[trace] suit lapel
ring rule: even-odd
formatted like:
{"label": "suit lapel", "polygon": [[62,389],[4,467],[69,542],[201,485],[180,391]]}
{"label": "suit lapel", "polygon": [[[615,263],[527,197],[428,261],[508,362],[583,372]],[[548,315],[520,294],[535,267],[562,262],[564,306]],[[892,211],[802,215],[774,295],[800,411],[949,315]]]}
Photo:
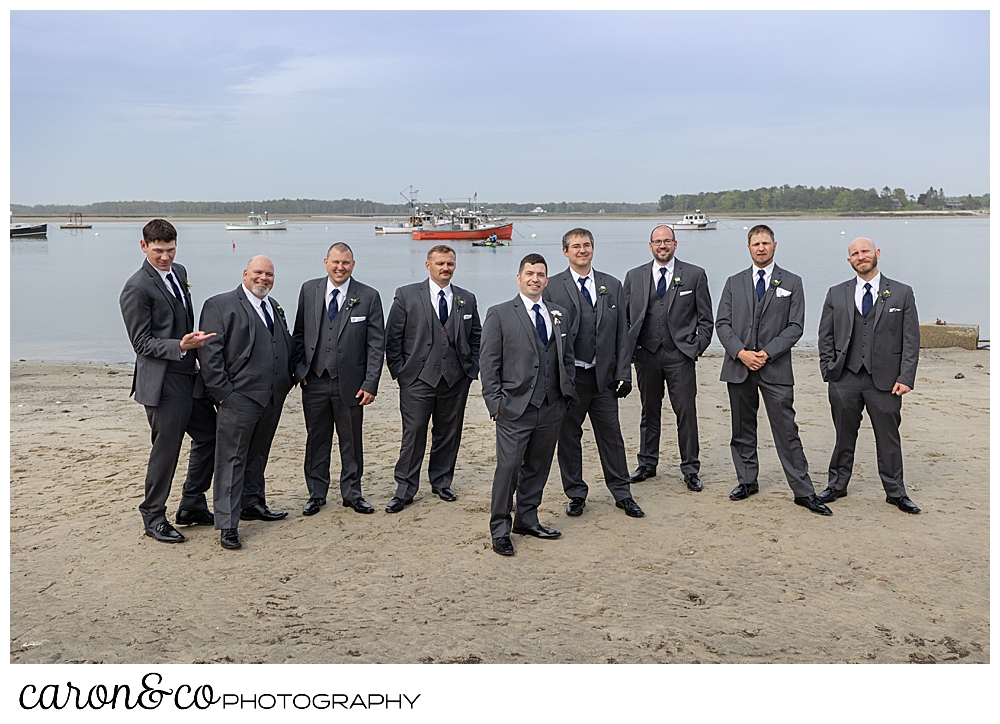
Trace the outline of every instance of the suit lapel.
{"label": "suit lapel", "polygon": [[420,293],[422,300],[419,306],[423,311],[426,322],[429,335],[433,340],[433,328],[434,324],[440,324],[440,321],[437,310],[432,303],[430,294],[432,281],[428,278],[426,282],[421,284]]}
{"label": "suit lapel", "polygon": [[640,280],[639,289],[641,290],[639,312],[635,318],[637,322],[643,320],[647,311],[653,282],[653,275],[652,271],[654,262],[652,260],[644,266],[640,276]]}
{"label": "suit lapel", "polygon": [[530,311],[526,309],[519,294],[513,301],[515,314],[521,322],[523,327],[531,342],[531,349],[535,352],[536,360],[540,365],[540,357],[536,340],[540,343],[537,330],[531,322],[530,315]]}
{"label": "suit lapel", "polygon": [[346,289],[346,298],[343,306],[338,314],[337,321],[339,325],[337,333],[339,338],[348,323],[348,318],[351,316],[350,311],[353,305],[351,305],[351,299],[354,298],[356,291],[356,284],[351,276]]}
{"label": "suit lapel", "polygon": [[606,286],[604,283],[604,276],[595,270],[594,273],[595,287],[595,292],[597,296],[595,300],[596,318],[597,327],[599,328],[605,304],[604,297],[601,293],[600,290],[602,286]]}
{"label": "suit lapel", "polygon": [[[775,264],[771,277],[771,281],[765,290],[765,295],[763,299],[763,303],[761,315],[763,316],[772,298],[776,295],[778,286],[780,286],[781,276],[781,269]],[[776,286],[775,282],[779,282]]]}
{"label": "suit lapel", "polygon": [[[667,312],[669,316],[670,309],[675,298],[678,293],[678,288],[675,284],[673,279],[667,279],[667,291],[666,295],[667,299]],[[678,260],[675,259],[674,263],[673,278],[675,279],[680,277],[683,283],[683,277],[681,273],[684,265]]]}
{"label": "suit lapel", "polygon": [[245,292],[242,283],[237,289],[237,296],[248,316],[249,326],[250,344],[247,350],[252,350],[255,342],[258,314],[249,300]]}
{"label": "suit lapel", "polygon": [[884,293],[888,288],[888,283],[889,281],[883,274],[880,278],[880,284],[878,294],[874,300],[875,316],[873,322],[873,329],[877,326],[882,310],[886,303],[885,300]]}
{"label": "suit lapel", "polygon": [[153,266],[147,261],[144,262],[147,273],[150,277],[153,283],[159,290],[164,297],[167,303],[171,306],[179,301],[173,293],[167,286],[163,278]]}
{"label": "suit lapel", "polygon": [[181,291],[185,299],[186,305],[186,317],[188,324],[188,329],[194,331],[194,319],[192,299],[188,288],[186,275],[181,278],[181,274],[177,274]]}
{"label": "suit lapel", "polygon": [[315,303],[315,318],[317,334],[320,334],[324,324],[324,319],[328,317],[328,312],[325,293],[327,279],[321,279],[313,291]]}
{"label": "suit lapel", "polygon": [[751,318],[753,318],[753,310],[756,304],[756,295],[754,277],[754,271],[757,267],[752,267],[744,272],[745,290],[748,307],[751,311]]}
{"label": "suit lapel", "polygon": [[457,342],[462,333],[463,326],[462,321],[462,308],[459,304],[459,299],[464,299],[462,291],[452,283],[451,288],[453,297],[451,310],[445,325],[446,330],[450,338]]}

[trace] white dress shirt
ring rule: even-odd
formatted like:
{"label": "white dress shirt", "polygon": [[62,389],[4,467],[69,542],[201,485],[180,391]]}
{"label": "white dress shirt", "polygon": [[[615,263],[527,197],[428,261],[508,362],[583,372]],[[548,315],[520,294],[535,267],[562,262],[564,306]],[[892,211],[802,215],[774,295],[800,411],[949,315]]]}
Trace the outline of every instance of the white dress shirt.
{"label": "white dress shirt", "polygon": [[332,298],[334,289],[339,291],[337,297],[338,313],[343,310],[344,304],[346,300],[349,285],[350,281],[350,277],[340,286],[335,285],[328,276],[325,297],[325,302],[324,309],[328,311],[330,302]]}
{"label": "white dress shirt", "polygon": [[251,305],[256,311],[261,320],[267,325],[267,320],[264,316],[264,313],[262,307],[262,303],[267,304],[268,314],[271,316],[272,324],[275,324],[275,314],[274,309],[270,302],[269,296],[265,296],[262,300],[254,295],[245,287],[244,287]]}
{"label": "white dress shirt", "polygon": [[857,276],[855,293],[855,299],[857,310],[862,313],[862,301],[865,293],[864,284],[870,284],[873,305],[877,301],[877,297],[880,287],[880,273],[878,273],[870,280],[866,281]]}
{"label": "white dress shirt", "polygon": [[443,291],[446,302],[449,316],[451,313],[454,294],[450,282],[444,287],[439,287],[434,280],[429,278],[428,283],[430,291],[430,296],[432,307],[436,314],[438,313],[439,303],[439,292]]}
{"label": "white dress shirt", "polygon": [[661,275],[661,270],[666,268],[666,286],[669,289],[673,282],[674,274],[674,263],[675,259],[671,257],[671,260],[664,266],[654,259],[654,263],[652,269],[652,287],[654,293],[658,293],[657,288]]}
{"label": "white dress shirt", "polygon": [[[763,268],[764,276],[765,294],[770,284],[771,278],[775,264],[773,261]],[[753,279],[752,279],[754,287],[756,286],[761,269],[755,265],[751,267]]]}
{"label": "white dress shirt", "polygon": [[537,303],[540,307],[540,312],[546,326],[548,340],[552,340],[553,326],[551,317],[542,297],[536,302],[534,302],[524,295],[519,293],[519,295],[527,311],[529,319],[533,327],[536,325],[535,314],[532,308]]}
{"label": "white dress shirt", "polygon": [[185,310],[187,307],[186,298],[181,283],[176,274],[172,273],[172,265],[170,270],[164,271],[154,267],[161,277],[171,296],[175,296],[173,293],[173,287],[167,277],[168,274],[172,275],[173,282],[181,292],[181,300]]}
{"label": "white dress shirt", "polygon": [[[597,296],[596,284],[593,269],[585,276],[581,276],[571,268],[571,274],[578,289],[580,288],[580,279],[586,279],[585,285],[589,294],[590,294],[592,305],[596,305],[598,294]],[[581,292],[581,298],[583,296]]]}

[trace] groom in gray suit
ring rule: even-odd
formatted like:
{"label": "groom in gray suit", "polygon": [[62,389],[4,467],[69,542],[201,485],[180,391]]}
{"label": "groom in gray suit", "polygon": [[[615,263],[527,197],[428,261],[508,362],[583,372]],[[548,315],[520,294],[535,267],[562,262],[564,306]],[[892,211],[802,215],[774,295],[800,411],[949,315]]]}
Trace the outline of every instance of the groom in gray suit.
{"label": "groom in gray suit", "polygon": [[796,504],[822,515],[832,515],[832,511],[817,499],[794,418],[793,399],[794,382],[790,349],[802,335],[805,306],[801,278],[777,266],[773,259],[776,248],[773,231],[767,225],[756,225],[748,232],[748,247],[753,264],[750,268],[727,279],[717,312],[716,327],[719,339],[725,349],[721,377],[727,384],[731,406],[732,429],[731,450],[739,484],[730,494],[730,500],[743,500],[758,492],[757,417],[761,396],[764,401],[778,456]]}
{"label": "groom in gray suit", "polygon": [[250,259],[243,273],[243,283],[234,290],[209,298],[202,308],[201,327],[216,335],[207,341],[200,356],[202,377],[209,392],[219,405],[216,443],[214,505],[216,529],[221,530],[220,541],[223,548],[232,549],[241,548],[238,526],[240,520],[276,521],[287,516],[287,512],[269,509],[266,504],[264,474],[271,445],[287,394],[294,382],[291,360],[291,338],[282,308],[269,294],[274,282],[274,266],[267,256],[256,256]]}
{"label": "groom in gray suit", "polygon": [[136,401],[144,405],[151,430],[152,446],[146,471],[144,500],[139,507],[147,536],[164,543],[181,543],[186,539],[166,520],[166,506],[185,433],[192,438],[187,475],[176,519],[178,525],[213,525],[214,518],[207,508],[205,493],[211,484],[214,461],[216,413],[211,401],[204,398],[197,374],[197,350],[213,335],[194,330],[193,304],[188,288],[186,268],[173,262],[177,247],[177,233],[172,224],[162,219],[152,219],[143,229],[140,247],[146,256],[141,268],[128,279],[120,295],[120,307],[131,343],[137,355],[132,386]]}
{"label": "groom in gray suit", "polygon": [[[507,556],[514,555],[510,532],[552,540],[561,536],[559,531],[539,525],[537,510],[548,475],[562,420],[569,405],[577,400],[573,384],[574,374],[573,340],[566,337],[565,309],[544,301],[542,295],[547,283],[547,263],[540,254],[529,254],[521,260],[517,276],[520,292],[513,300],[490,307],[483,325],[481,356],[482,392],[490,416],[496,423],[496,448],[497,464],[493,481],[490,526],[494,552]],[[512,527],[511,520],[515,491],[518,498]]]}
{"label": "groom in gray suit", "polygon": [[820,501],[828,503],[845,496],[853,470],[855,447],[863,412],[866,408],[875,434],[878,470],[886,495],[886,501],[907,513],[919,513],[920,509],[909,499],[903,481],[902,451],[899,431],[902,396],[914,388],[920,341],[919,323],[912,288],[882,275],[877,268],[881,252],[869,238],[859,237],[850,244],[848,260],[858,275],[829,289],[820,319],[818,343],[821,371],[826,382],[836,431],[836,444],[830,461],[828,487],[817,496]]}
{"label": "groom in gray suit", "polygon": [[626,397],[632,389],[625,303],[621,283],[611,275],[593,269],[594,240],[590,230],[575,227],[562,237],[563,254],[569,261],[570,268],[551,277],[543,293],[546,302],[553,302],[567,310],[566,325],[573,340],[575,363],[575,387],[579,401],[569,408],[561,426],[558,447],[558,458],[563,488],[569,500],[566,510],[568,516],[582,516],[589,488],[583,478],[581,438],[584,419],[589,415],[598,449],[605,482],[616,503],[630,517],[643,517],[644,513],[631,496],[625,449],[619,422],[618,398]]}
{"label": "groom in gray suit", "polygon": [[343,505],[363,514],[374,514],[374,509],[362,496],[361,481],[364,469],[362,431],[364,407],[374,401],[382,371],[384,352],[384,330],[382,304],[377,290],[353,279],[355,262],[351,248],[342,241],[330,246],[324,260],[327,276],[304,282],[300,291],[293,335],[294,349],[293,356],[297,378],[301,380],[303,410],[307,431],[304,471],[309,497],[301,513],[314,516],[325,505],[330,482],[330,461],[334,428],[337,434],[341,461],[340,488]]}
{"label": "groom in gray suit", "polygon": [[399,458],[394,472],[397,491],[385,509],[387,513],[398,513],[411,503],[419,487],[419,475],[425,449],[428,426],[433,417],[432,440],[428,471],[432,493],[448,503],[458,499],[451,488],[471,381],[478,377],[481,330],[475,295],[451,283],[456,265],[456,251],[447,245],[436,245],[428,250],[425,266],[430,274],[428,280],[397,288],[386,326],[386,360],[391,376],[399,381],[399,402],[402,421],[402,437]]}
{"label": "groom in gray suit", "polygon": [[653,260],[627,272],[623,287],[627,308],[630,345],[633,355],[642,408],[640,430],[639,466],[629,479],[633,484],[655,476],[659,458],[662,403],[665,385],[675,414],[681,463],[680,467],[687,489],[699,493],[703,488],[700,473],[698,426],[696,403],[696,361],[711,342],[713,328],[711,301],[706,274],[702,268],[675,258],[677,243],[673,230],[668,225],[658,225],[651,233],[649,245]]}

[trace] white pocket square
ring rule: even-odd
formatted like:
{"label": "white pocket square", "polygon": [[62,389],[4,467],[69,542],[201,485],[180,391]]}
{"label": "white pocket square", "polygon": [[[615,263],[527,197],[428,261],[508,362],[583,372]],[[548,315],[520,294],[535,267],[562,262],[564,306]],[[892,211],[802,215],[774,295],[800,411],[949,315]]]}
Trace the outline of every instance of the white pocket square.
{"label": "white pocket square", "polygon": [[366,320],[366,316],[353,316],[351,317],[350,318],[350,322],[353,323],[362,322]]}
{"label": "white pocket square", "polygon": [[561,333],[561,337],[565,337],[567,336],[566,333]]}
{"label": "white pocket square", "polygon": [[472,319],[473,314],[465,314],[467,315],[463,315],[463,319],[466,320]]}
{"label": "white pocket square", "polygon": [[686,290],[688,291],[683,291],[679,292],[679,296],[684,296],[693,293],[693,290]]}
{"label": "white pocket square", "polygon": [[776,290],[776,297],[786,297],[791,295],[791,291],[777,287]]}
{"label": "white pocket square", "polygon": [[897,312],[902,311],[901,308],[891,308],[888,310],[891,314],[893,312]]}

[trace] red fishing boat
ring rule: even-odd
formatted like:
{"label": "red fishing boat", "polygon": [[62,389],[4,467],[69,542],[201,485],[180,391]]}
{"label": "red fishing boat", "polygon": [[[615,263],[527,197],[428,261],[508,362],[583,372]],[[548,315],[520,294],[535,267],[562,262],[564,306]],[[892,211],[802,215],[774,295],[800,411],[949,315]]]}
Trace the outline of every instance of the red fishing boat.
{"label": "red fishing boat", "polygon": [[429,228],[414,229],[411,236],[415,240],[439,241],[450,240],[473,240],[486,239],[494,236],[502,241],[512,239],[513,223],[503,218],[492,218],[488,212],[480,210],[476,204],[471,212],[465,208],[448,209],[446,213],[450,223],[446,220],[439,220],[436,226]]}

